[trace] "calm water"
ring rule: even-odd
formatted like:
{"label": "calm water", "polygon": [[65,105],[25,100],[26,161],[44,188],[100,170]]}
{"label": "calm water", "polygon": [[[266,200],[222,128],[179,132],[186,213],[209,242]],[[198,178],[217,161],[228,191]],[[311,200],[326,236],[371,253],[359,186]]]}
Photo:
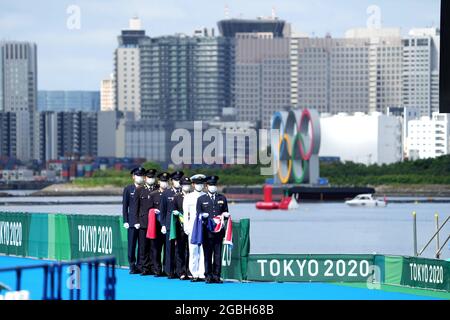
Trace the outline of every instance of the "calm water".
{"label": "calm water", "polygon": [[[343,203],[303,203],[298,210],[290,211],[256,211],[254,204],[230,204],[230,211],[234,219],[251,218],[251,253],[373,253],[403,255],[413,255],[412,211],[417,211],[419,250],[423,247],[435,231],[434,213],[439,212],[441,224],[450,214],[450,207],[449,203],[398,204],[390,203],[387,208],[355,208],[349,207]],[[0,198],[0,202],[9,201],[9,205],[0,207],[0,211],[33,212],[84,214],[100,214],[117,215],[121,214],[120,197],[51,197],[42,198],[16,197],[12,198]],[[54,200],[74,202],[81,201],[88,204],[75,204],[29,205],[20,202],[39,201],[56,201]],[[441,232],[441,245],[450,233],[450,222]],[[433,257],[436,245],[434,241],[425,253],[425,257]],[[450,251],[448,243],[441,256],[446,259],[450,259]]]}

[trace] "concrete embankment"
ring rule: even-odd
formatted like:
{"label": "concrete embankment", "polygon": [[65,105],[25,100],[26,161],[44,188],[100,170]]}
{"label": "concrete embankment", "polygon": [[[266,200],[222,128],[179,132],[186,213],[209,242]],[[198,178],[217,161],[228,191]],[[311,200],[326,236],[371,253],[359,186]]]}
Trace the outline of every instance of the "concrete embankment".
{"label": "concrete embankment", "polygon": [[[378,186],[374,187],[376,191],[376,196],[381,197],[418,197],[429,198],[450,197],[450,185],[403,185],[387,186]],[[67,184],[55,184],[47,187],[32,194],[32,196],[121,196],[124,188],[113,186],[81,187],[69,183]],[[262,199],[262,186],[238,186],[232,187],[228,186],[224,186],[218,190],[226,192],[233,200],[258,201]],[[279,200],[284,192],[278,190],[274,190],[274,200]]]}

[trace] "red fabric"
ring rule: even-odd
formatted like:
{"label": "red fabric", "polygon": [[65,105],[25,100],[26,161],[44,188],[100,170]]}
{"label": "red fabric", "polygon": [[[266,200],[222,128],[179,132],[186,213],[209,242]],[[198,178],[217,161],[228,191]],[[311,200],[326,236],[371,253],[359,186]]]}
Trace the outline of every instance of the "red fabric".
{"label": "red fabric", "polygon": [[156,239],[157,234],[156,229],[156,216],[155,209],[151,209],[149,210],[148,219],[148,225],[146,237],[150,239]]}
{"label": "red fabric", "polygon": [[226,229],[224,241],[223,243],[229,245],[233,245],[232,236],[232,222],[231,215],[228,219],[226,227]]}

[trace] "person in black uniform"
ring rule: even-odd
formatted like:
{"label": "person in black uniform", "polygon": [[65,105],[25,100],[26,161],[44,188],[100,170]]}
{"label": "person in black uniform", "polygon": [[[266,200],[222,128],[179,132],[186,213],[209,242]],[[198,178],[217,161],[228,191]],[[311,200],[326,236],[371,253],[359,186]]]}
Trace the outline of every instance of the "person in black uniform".
{"label": "person in black uniform", "polygon": [[162,252],[165,242],[165,235],[161,231],[161,222],[160,224],[161,215],[159,212],[159,208],[161,200],[161,196],[165,190],[169,187],[169,183],[170,174],[166,172],[158,174],[159,184],[159,188],[150,194],[150,208],[157,209],[158,215],[156,221],[156,239],[151,239],[151,254],[153,266],[153,271],[157,277],[165,276],[162,270],[162,264],[161,260]]}
{"label": "person in black uniform", "polygon": [[151,244],[150,239],[147,238],[148,218],[149,211],[152,207],[151,192],[154,192],[156,170],[152,169],[146,171],[145,176],[145,184],[136,188],[134,199],[137,216],[136,219],[138,222],[139,227],[138,231],[139,253],[139,262],[138,269],[142,271],[141,275],[145,276],[154,274],[152,266],[151,251]]}
{"label": "person in black uniform", "polygon": [[[220,178],[217,176],[211,176],[206,178],[207,189],[207,193],[199,197],[197,201],[197,214],[202,215],[203,223],[203,245],[205,264],[205,277],[206,283],[223,283],[220,278],[221,272],[222,246],[223,240],[225,233],[224,227],[229,216],[227,200],[225,196],[217,193],[217,182]],[[213,227],[212,218],[222,215],[225,221],[222,228],[219,232],[214,232]]]}
{"label": "person in black uniform", "polygon": [[158,190],[159,186],[157,182],[156,181],[157,170],[153,169],[150,169],[146,171],[145,184],[146,188],[151,192]]}
{"label": "person in black uniform", "polygon": [[161,232],[166,236],[165,245],[165,254],[164,271],[168,276],[169,279],[173,279],[178,278],[175,272],[175,240],[170,240],[170,228],[172,212],[174,208],[174,204],[175,196],[181,192],[181,188],[180,181],[184,174],[182,171],[177,171],[171,174],[172,186],[163,192],[161,196],[160,210],[162,229],[161,227]]}
{"label": "person in black uniform", "polygon": [[137,216],[137,210],[134,199],[136,193],[136,189],[144,183],[145,168],[140,167],[132,170],[131,172],[134,182],[134,184],[129,185],[124,188],[123,195],[123,211],[122,209],[124,226],[128,231],[128,258],[130,270],[130,274],[137,274],[142,272],[137,266],[139,265],[139,248],[136,256],[136,250],[138,243],[139,234],[138,230],[139,224],[136,218]]}
{"label": "person in black uniform", "polygon": [[176,266],[176,272],[179,276],[181,280],[189,280],[189,271],[188,262],[189,257],[188,236],[184,231],[184,227],[183,222],[184,218],[183,205],[184,196],[190,193],[192,181],[187,177],[183,177],[180,182],[182,190],[183,191],[175,196],[173,215],[178,216],[178,218],[176,221],[176,242],[175,246]]}

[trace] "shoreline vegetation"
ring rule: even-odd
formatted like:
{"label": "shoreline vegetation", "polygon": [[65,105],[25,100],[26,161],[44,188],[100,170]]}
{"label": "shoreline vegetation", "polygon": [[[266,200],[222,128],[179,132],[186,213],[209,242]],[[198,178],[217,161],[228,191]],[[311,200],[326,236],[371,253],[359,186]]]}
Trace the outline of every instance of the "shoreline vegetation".
{"label": "shoreline vegetation", "polygon": [[[341,163],[321,163],[321,177],[327,178],[331,186],[354,187],[375,187],[377,194],[405,196],[450,196],[450,154],[438,158],[403,162],[389,165],[374,165],[368,166],[351,162]],[[124,186],[130,184],[130,175],[128,171],[103,170],[95,172],[91,178],[78,178],[69,183],[50,186],[36,193],[36,195],[82,194],[89,195],[121,195]],[[226,167],[214,167],[194,169],[182,169],[188,177],[200,172],[206,175],[219,175],[221,186],[262,186],[269,177],[260,175],[260,167],[256,165],[237,165]],[[149,162],[144,164],[145,169],[152,168],[162,171],[161,167],[157,164]]]}

